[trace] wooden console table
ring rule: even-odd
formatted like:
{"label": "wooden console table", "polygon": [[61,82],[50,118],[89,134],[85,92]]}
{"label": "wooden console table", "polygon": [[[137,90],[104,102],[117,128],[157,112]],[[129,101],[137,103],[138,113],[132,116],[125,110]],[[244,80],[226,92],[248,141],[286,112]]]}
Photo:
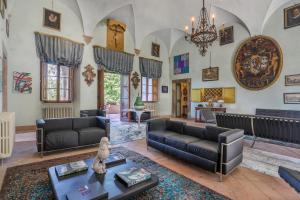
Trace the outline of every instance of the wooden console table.
{"label": "wooden console table", "polygon": [[195,107],[195,122],[204,122],[204,120],[201,113],[202,110],[210,110],[215,113],[226,113],[226,108],[224,107]]}

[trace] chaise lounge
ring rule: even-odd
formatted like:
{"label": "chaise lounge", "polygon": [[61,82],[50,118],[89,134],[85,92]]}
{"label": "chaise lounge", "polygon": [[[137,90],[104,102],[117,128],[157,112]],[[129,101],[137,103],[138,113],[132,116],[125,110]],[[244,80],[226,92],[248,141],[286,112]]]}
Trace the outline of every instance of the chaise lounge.
{"label": "chaise lounge", "polygon": [[243,147],[242,140],[244,136],[244,131],[237,129],[229,129],[212,126],[207,126],[204,128],[189,126],[182,122],[172,121],[168,119],[154,119],[147,122],[147,145],[197,165],[207,170],[214,172],[219,172],[220,176],[220,181],[222,181],[222,175],[226,175],[230,173],[242,162],[243,156]]}

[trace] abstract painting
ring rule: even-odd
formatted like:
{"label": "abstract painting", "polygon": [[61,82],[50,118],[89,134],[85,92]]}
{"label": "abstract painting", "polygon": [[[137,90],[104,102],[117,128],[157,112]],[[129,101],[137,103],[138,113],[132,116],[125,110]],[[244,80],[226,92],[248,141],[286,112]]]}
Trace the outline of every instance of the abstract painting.
{"label": "abstract painting", "polygon": [[300,25],[300,4],[297,4],[295,5],[284,9],[284,27],[285,29]]}
{"label": "abstract painting", "polygon": [[44,8],[44,16],[43,25],[46,27],[57,30],[59,31],[61,27],[61,14],[57,12]]}
{"label": "abstract painting", "polygon": [[269,37],[265,36],[258,36],[250,38],[241,44],[235,56],[233,67],[233,72],[236,79],[239,84],[243,87],[250,90],[261,90],[266,88],[270,86],[276,82],[281,72],[282,66],[282,52],[280,47],[276,41]]}
{"label": "abstract painting", "polygon": [[203,69],[202,72],[202,81],[215,81],[219,80],[219,67],[208,67],[210,68]]}
{"label": "abstract painting", "polygon": [[32,80],[31,73],[21,72],[13,72],[13,92],[17,93],[28,94],[32,93]]}
{"label": "abstract painting", "polygon": [[225,27],[227,28],[220,29],[219,33],[220,37],[220,44],[221,46],[224,45],[231,43],[235,42],[234,41],[234,35],[233,26],[229,26],[231,27]]}
{"label": "abstract painting", "polygon": [[300,85],[300,74],[296,74],[294,75],[286,75],[285,78],[285,86],[293,86]]}
{"label": "abstract painting", "polygon": [[284,93],[284,103],[287,104],[300,104],[300,93]]}
{"label": "abstract painting", "polygon": [[189,53],[185,53],[187,54],[177,55],[179,56],[174,56],[174,72],[175,76],[177,74],[182,74],[189,73]]}

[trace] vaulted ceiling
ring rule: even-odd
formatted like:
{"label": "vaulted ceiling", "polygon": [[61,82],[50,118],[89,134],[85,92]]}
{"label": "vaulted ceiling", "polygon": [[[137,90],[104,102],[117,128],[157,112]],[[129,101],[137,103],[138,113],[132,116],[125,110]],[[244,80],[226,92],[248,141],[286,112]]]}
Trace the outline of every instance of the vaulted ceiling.
{"label": "vaulted ceiling", "polygon": [[[115,18],[127,24],[130,33],[135,43],[135,48],[140,48],[145,37],[150,34],[154,34],[161,38],[170,50],[177,40],[184,35],[182,31],[185,25],[189,25],[191,16],[198,16],[202,5],[202,0],[53,0],[65,4],[73,10],[81,21],[85,36],[92,36],[95,29],[98,23],[108,18]],[[285,4],[289,3],[291,4],[300,2],[300,0],[205,0],[206,6],[210,12],[216,14],[216,23],[217,27],[227,23],[238,23],[245,27],[251,36],[262,34],[264,27],[269,19],[275,11]]]}

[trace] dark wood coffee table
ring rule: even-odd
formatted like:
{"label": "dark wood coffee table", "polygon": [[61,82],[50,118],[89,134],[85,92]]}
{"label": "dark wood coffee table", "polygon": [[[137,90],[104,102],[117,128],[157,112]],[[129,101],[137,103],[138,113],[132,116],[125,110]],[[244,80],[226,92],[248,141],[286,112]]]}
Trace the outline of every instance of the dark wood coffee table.
{"label": "dark wood coffee table", "polygon": [[57,200],[66,200],[66,194],[79,187],[85,185],[90,184],[96,181],[100,182],[104,189],[104,190],[108,192],[108,200],[126,199],[133,196],[145,191],[158,185],[158,177],[152,174],[152,178],[149,180],[132,187],[127,187],[123,184],[114,178],[116,173],[135,166],[135,163],[131,161],[127,161],[127,162],[107,169],[107,173],[104,175],[96,175],[91,167],[94,159],[85,160],[89,167],[87,171],[81,173],[66,177],[62,178],[58,177],[55,168],[55,166],[48,169],[48,174],[51,181],[53,191]]}

